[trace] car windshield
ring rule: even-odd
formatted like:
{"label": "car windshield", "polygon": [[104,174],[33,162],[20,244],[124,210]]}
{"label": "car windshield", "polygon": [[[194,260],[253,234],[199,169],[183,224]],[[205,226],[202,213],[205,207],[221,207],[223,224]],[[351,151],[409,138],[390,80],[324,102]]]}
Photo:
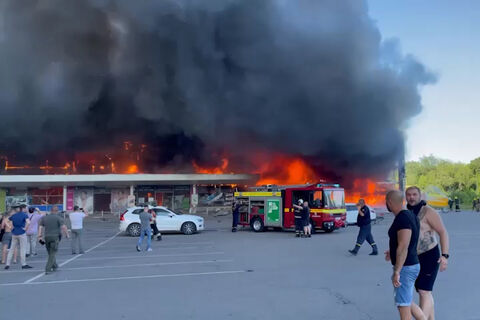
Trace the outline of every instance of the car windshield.
{"label": "car windshield", "polygon": [[325,208],[335,209],[336,208],[344,208],[345,206],[344,191],[342,190],[324,190],[324,198]]}

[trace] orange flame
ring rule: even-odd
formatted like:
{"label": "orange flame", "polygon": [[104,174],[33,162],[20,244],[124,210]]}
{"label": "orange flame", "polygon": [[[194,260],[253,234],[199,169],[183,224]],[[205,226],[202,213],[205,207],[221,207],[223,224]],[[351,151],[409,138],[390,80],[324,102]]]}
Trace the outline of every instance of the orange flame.
{"label": "orange flame", "polygon": [[193,166],[195,169],[196,173],[207,174],[224,174],[227,169],[229,164],[229,160],[227,158],[223,158],[221,166],[212,168],[201,167],[194,161],[192,162]]}
{"label": "orange flame", "polygon": [[138,166],[136,164],[132,164],[128,166],[127,169],[126,173],[130,174],[134,174],[139,172]]}
{"label": "orange flame", "polygon": [[345,191],[346,201],[348,203],[357,203],[360,198],[364,199],[367,204],[373,206],[384,206],[385,202],[385,196],[387,191],[394,189],[395,185],[392,183],[386,183],[382,184],[369,179],[355,179],[352,187]]}
{"label": "orange flame", "polygon": [[260,174],[260,179],[257,183],[257,185],[275,184],[280,185],[302,184],[309,183],[316,183],[319,179],[313,169],[301,158],[289,158],[281,156],[282,157],[277,157],[272,161],[266,162],[260,166],[260,170],[256,173]]}

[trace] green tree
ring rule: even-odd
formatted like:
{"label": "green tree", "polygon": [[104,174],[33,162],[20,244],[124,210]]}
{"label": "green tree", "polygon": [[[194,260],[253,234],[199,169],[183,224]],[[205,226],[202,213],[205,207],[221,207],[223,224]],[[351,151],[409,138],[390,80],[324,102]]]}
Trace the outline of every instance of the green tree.
{"label": "green tree", "polygon": [[473,160],[468,164],[460,163],[456,163],[435,157],[432,155],[426,157],[422,157],[419,161],[406,162],[406,175],[407,185],[416,185],[423,189],[431,185],[437,186],[448,194],[452,198],[456,196],[465,204],[471,204],[473,199],[479,196],[480,176],[480,157]]}

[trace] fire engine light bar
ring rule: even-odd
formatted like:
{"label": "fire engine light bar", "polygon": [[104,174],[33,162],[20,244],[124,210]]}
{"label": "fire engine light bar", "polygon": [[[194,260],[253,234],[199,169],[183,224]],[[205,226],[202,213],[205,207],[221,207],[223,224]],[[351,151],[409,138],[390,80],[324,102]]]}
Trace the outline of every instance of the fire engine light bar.
{"label": "fire engine light bar", "polygon": [[340,187],[340,185],[338,184],[317,184],[317,187]]}

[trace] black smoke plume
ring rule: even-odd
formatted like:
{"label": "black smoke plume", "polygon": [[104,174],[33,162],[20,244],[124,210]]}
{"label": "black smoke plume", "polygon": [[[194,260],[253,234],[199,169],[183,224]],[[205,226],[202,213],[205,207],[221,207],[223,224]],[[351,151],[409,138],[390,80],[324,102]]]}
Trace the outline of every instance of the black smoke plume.
{"label": "black smoke plume", "polygon": [[320,172],[333,176],[386,174],[404,153],[404,131],[410,119],[421,111],[420,86],[434,82],[436,78],[412,56],[402,54],[395,41],[383,41],[375,22],[369,17],[367,1],[355,0],[164,0],[160,1],[102,0],[3,0],[0,9],[0,154],[21,163],[73,160],[78,153],[94,151],[107,154],[127,141],[137,145],[146,143],[148,152],[141,159],[144,171],[158,171],[165,167],[184,168],[193,162],[216,166],[224,155],[229,157],[231,167],[238,171],[255,169],[251,160],[258,152],[302,157]]}

